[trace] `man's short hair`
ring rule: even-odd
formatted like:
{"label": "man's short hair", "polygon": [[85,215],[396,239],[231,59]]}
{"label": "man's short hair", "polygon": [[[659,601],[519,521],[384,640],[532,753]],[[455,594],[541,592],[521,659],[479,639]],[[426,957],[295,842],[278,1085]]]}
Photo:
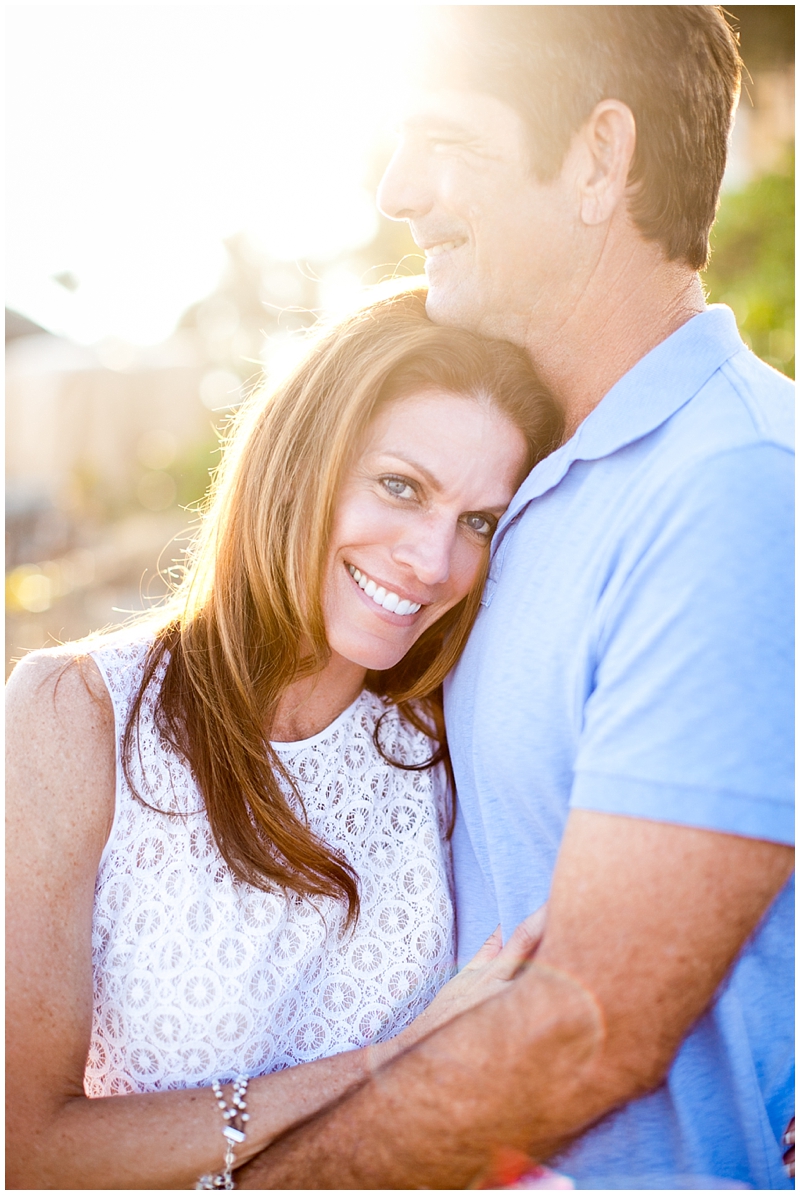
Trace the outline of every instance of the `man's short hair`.
{"label": "man's short hair", "polygon": [[542,182],[557,176],[572,138],[601,100],[612,98],[624,102],[634,115],[638,135],[629,177],[629,211],[642,236],[660,242],[668,260],[681,260],[698,270],[708,264],[708,236],[716,213],[733,113],[740,86],[741,66],[736,40],[719,7],[710,5],[484,6],[482,5],[436,6],[423,62],[423,77],[429,86],[453,86],[486,92],[509,104],[523,116],[531,132],[533,174]]}

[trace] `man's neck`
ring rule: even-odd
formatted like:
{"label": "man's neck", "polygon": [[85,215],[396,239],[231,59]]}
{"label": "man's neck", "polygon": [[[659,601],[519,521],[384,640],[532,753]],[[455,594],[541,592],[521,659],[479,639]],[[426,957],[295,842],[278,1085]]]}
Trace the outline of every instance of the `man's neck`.
{"label": "man's neck", "polygon": [[[637,262],[628,261],[612,270],[597,269],[564,318],[555,326],[545,327],[537,320],[533,320],[525,344],[540,372],[562,404],[566,419],[565,439],[569,438],[619,379],[642,358],[706,306],[699,276],[685,265],[663,261],[654,246],[644,246]],[[631,286],[631,276],[639,279]]]}

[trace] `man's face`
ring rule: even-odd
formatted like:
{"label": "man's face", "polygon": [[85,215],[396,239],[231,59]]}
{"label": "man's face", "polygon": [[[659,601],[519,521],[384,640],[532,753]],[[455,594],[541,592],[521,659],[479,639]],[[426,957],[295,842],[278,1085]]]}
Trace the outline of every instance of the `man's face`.
{"label": "man's face", "polygon": [[425,252],[429,288],[428,311],[434,320],[527,344],[531,321],[558,322],[570,287],[568,272],[578,225],[576,200],[564,171],[550,183],[538,183],[532,172],[527,131],[519,114],[500,100],[481,92],[445,90],[422,93],[403,126],[401,141],[381,183],[377,202],[389,218],[408,220],[414,240]]}

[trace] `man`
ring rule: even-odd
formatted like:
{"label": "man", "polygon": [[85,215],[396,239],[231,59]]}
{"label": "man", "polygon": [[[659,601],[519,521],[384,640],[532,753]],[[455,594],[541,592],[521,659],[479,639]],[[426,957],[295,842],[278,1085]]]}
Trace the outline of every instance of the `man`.
{"label": "man", "polygon": [[529,475],[497,530],[483,608],[446,693],[446,710],[459,799],[454,851],[460,954],[466,960],[500,920],[505,933],[549,897],[547,929],[534,961],[504,992],[435,1032],[340,1103],[280,1140],[241,1173],[242,1186],[277,1188],[451,1188],[495,1184],[542,1158],[588,1187],[789,1186],[781,1161],[781,1134],[793,1112],[791,1026],[791,526],[790,385],[745,350],[727,309],[706,309],[697,271],[705,264],[739,78],[738,51],[719,9],[709,6],[441,7],[426,93],[410,117],[380,193],[385,213],[408,222],[427,259],[430,317],[524,344],[565,407],[569,440]]}

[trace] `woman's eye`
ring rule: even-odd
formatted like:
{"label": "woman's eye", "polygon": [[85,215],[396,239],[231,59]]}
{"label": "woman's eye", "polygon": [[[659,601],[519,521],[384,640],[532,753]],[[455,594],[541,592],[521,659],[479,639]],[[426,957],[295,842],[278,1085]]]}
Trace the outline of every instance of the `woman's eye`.
{"label": "woman's eye", "polygon": [[490,538],[494,531],[496,526],[496,520],[488,516],[478,513],[472,513],[464,516],[464,522],[470,529],[480,535]]}
{"label": "woman's eye", "polygon": [[411,483],[404,477],[390,477],[381,478],[382,486],[394,497],[407,498],[415,496],[415,490]]}

